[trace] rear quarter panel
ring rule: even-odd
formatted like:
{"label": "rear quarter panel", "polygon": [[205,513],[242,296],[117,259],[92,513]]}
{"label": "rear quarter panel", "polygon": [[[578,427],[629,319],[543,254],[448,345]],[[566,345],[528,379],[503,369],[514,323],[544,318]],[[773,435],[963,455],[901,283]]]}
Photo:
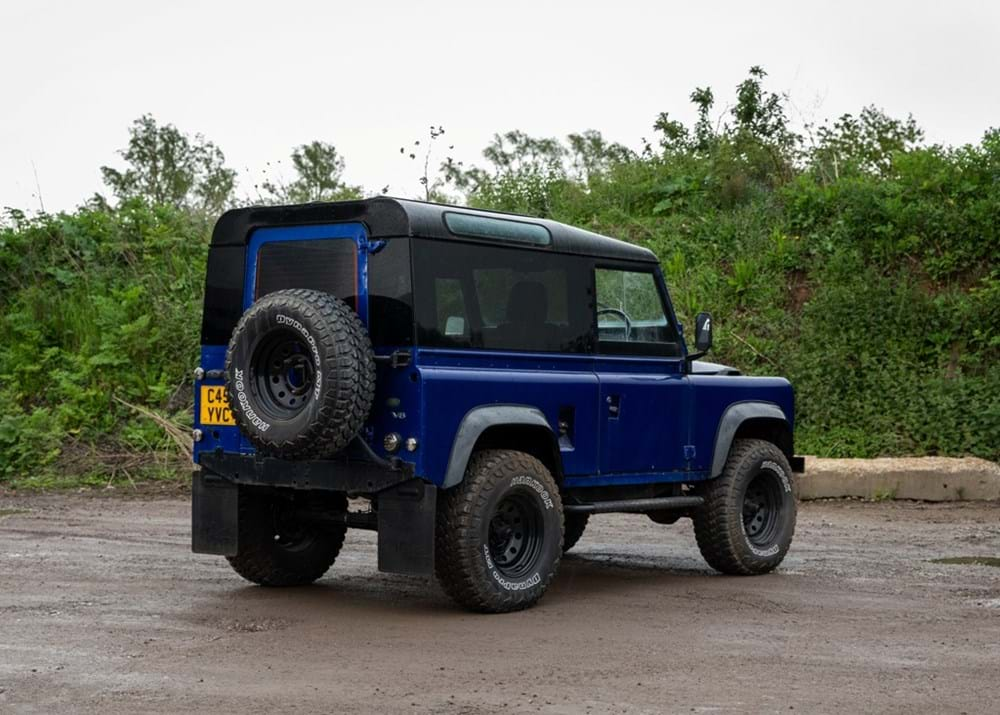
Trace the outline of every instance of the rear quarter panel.
{"label": "rear quarter panel", "polygon": [[408,386],[396,381],[397,395],[379,395],[384,400],[402,396],[398,418],[383,410],[376,420],[374,437],[377,445],[385,432],[403,429],[418,430],[420,446],[415,454],[401,454],[402,459],[414,461],[417,474],[439,485],[443,481],[459,425],[470,410],[485,405],[497,404],[530,406],[540,410],[556,434],[560,408],[572,407],[575,413],[572,447],[560,450],[566,475],[596,473],[598,461],[598,383],[590,357],[579,355],[500,353],[420,349],[415,351],[414,365],[409,368]]}

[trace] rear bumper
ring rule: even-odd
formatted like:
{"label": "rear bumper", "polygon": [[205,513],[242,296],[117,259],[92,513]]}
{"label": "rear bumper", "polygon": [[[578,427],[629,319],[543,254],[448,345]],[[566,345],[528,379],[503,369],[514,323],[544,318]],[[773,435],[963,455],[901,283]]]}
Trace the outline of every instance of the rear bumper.
{"label": "rear bumper", "polygon": [[317,460],[291,461],[268,457],[224,452],[201,453],[199,462],[204,473],[238,485],[279,487],[340,491],[352,494],[372,494],[413,479],[413,468],[411,464],[397,460],[382,465],[360,460]]}

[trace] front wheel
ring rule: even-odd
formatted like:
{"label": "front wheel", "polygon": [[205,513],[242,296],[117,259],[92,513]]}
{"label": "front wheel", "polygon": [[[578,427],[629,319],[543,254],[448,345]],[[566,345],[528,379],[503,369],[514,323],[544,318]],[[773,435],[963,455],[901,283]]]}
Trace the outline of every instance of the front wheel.
{"label": "front wheel", "polygon": [[766,573],[777,567],[783,560],[791,544],[796,522],[796,501],[792,483],[792,472],[784,453],[773,443],[757,439],[735,440],[722,475],[705,484],[705,504],[693,515],[696,539],[701,553],[710,566],[723,573],[734,575],[750,575]]}
{"label": "front wheel", "polygon": [[442,494],[437,520],[436,543],[436,572],[443,589],[460,605],[475,611],[498,613],[524,609],[536,603],[544,593],[555,574],[562,554],[563,528],[562,505],[557,485],[546,467],[532,455],[510,450],[483,450],[472,455],[462,484]]}

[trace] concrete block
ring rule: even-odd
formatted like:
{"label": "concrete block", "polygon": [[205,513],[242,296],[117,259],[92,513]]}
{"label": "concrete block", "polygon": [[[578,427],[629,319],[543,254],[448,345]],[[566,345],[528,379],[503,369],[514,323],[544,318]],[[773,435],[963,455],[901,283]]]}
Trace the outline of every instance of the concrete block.
{"label": "concrete block", "polygon": [[984,459],[930,457],[914,458],[836,459],[806,457],[805,474],[797,475],[800,499],[856,497],[871,499],[904,499],[928,501],[1000,500],[1000,465]]}

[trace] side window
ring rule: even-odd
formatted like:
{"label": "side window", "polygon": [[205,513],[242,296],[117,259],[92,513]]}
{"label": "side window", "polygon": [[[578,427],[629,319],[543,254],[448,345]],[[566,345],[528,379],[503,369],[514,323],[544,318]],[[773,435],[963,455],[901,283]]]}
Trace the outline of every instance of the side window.
{"label": "side window", "polygon": [[479,348],[483,349],[555,352],[583,352],[589,349],[593,322],[589,267],[587,259],[533,250],[438,240],[414,239],[414,272],[418,341],[423,346]]}
{"label": "side window", "polygon": [[368,261],[369,329],[374,346],[409,346],[413,344],[413,315],[410,264],[410,240],[405,238],[394,238],[387,241],[383,249],[370,255]]}
{"label": "side window", "polygon": [[547,269],[528,265],[521,267],[487,267],[473,270],[473,279],[482,319],[482,335],[483,347],[490,349],[540,350],[546,351],[558,350],[573,337],[568,307],[568,270],[555,268]]}
{"label": "side window", "polygon": [[597,307],[598,347],[600,353],[660,356],[680,356],[680,346],[676,331],[666,315],[654,273],[635,271],[599,268],[595,272]]}

